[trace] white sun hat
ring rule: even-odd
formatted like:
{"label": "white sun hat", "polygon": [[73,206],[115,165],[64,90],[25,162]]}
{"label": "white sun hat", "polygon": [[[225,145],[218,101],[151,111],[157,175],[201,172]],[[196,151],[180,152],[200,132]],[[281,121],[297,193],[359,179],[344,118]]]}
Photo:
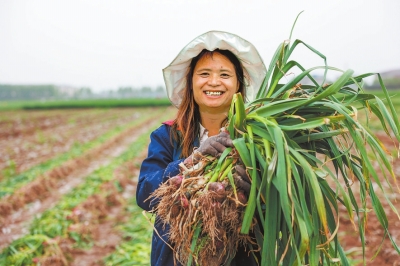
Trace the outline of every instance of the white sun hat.
{"label": "white sun hat", "polygon": [[195,57],[204,49],[211,51],[218,49],[231,51],[241,62],[248,75],[246,90],[246,97],[248,101],[253,101],[262,83],[267,71],[262,59],[255,47],[248,41],[234,34],[221,31],[209,31],[197,37],[184,47],[178,55],[167,67],[163,69],[163,74],[168,97],[174,106],[179,107],[182,100],[182,93],[186,85],[186,76],[191,60]]}

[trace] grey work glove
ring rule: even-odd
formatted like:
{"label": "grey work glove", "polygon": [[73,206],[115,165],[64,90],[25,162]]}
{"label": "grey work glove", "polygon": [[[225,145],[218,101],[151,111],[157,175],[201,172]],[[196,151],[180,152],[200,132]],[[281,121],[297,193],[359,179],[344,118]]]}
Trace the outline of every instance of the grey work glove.
{"label": "grey work glove", "polygon": [[241,165],[237,165],[234,167],[235,171],[233,174],[234,181],[237,188],[242,189],[248,196],[250,191],[251,186],[251,182],[248,176],[245,168]]}
{"label": "grey work glove", "polygon": [[198,149],[195,150],[189,157],[184,160],[184,164],[189,167],[189,166],[197,164],[201,159],[203,156],[210,155],[214,157],[216,157],[222,153],[227,147],[233,147],[233,144],[231,139],[228,133],[224,132],[222,132],[217,135],[210,137],[203,142]]}
{"label": "grey work glove", "polygon": [[216,157],[222,153],[227,147],[233,147],[233,144],[231,139],[228,133],[224,132],[222,132],[217,135],[210,137],[203,142],[197,150],[197,152],[199,152],[203,155],[210,155],[214,157]]}

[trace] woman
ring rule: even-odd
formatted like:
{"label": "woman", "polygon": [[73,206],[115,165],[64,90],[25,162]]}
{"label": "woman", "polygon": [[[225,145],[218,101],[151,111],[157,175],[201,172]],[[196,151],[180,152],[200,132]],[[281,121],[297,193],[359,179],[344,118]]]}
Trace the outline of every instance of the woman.
{"label": "woman", "polygon": [[[239,91],[245,99],[252,100],[265,77],[266,69],[262,60],[254,46],[245,40],[235,35],[226,32],[212,31],[201,35],[188,44],[168,67],[163,70],[168,95],[171,101],[178,109],[177,117],[173,120],[166,122],[152,133],[147,158],[142,162],[137,190],[137,204],[146,211],[153,211],[155,203],[147,199],[161,184],[179,173],[179,164],[183,162],[187,164],[197,160],[202,156],[209,154],[215,156],[222,152],[227,147],[232,147],[233,145],[229,135],[221,130],[225,124],[233,95]],[[175,261],[173,252],[167,238],[168,226],[164,227],[156,219],[152,242],[151,265],[181,265]],[[254,258],[242,249],[237,250],[237,254],[231,265],[250,265],[255,264]],[[245,171],[237,171],[236,176],[237,185],[245,190],[248,188]]]}

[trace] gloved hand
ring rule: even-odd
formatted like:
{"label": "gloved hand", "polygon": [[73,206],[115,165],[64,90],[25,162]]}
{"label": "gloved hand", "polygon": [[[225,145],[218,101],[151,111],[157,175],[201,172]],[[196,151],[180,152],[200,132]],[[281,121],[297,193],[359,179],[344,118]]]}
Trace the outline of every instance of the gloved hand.
{"label": "gloved hand", "polygon": [[251,186],[251,182],[246,172],[246,170],[244,166],[239,164],[234,167],[235,171],[233,174],[234,181],[237,188],[241,189],[247,194],[245,195],[249,195],[250,190]]}
{"label": "gloved hand", "polygon": [[203,156],[210,155],[214,157],[216,157],[222,153],[227,147],[233,147],[233,144],[229,134],[223,131],[224,132],[221,132],[217,135],[210,137],[203,142],[198,149],[195,150],[189,157],[185,159],[184,164],[187,165],[193,165],[198,163]]}
{"label": "gloved hand", "polygon": [[222,153],[227,147],[233,147],[233,144],[231,139],[228,133],[224,132],[220,132],[219,134],[214,136],[210,137],[203,142],[197,150],[197,152],[199,152],[203,155],[210,155],[214,157],[216,157]]}

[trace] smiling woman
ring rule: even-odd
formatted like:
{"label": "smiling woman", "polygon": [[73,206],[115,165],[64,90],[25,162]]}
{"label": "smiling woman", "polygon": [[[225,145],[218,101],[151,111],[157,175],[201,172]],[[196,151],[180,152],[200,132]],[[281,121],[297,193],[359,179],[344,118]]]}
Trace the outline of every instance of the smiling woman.
{"label": "smiling woman", "polygon": [[216,111],[215,108],[220,109],[221,107],[225,111],[229,108],[233,95],[238,91],[239,85],[234,66],[227,58],[218,52],[209,53],[209,54],[203,56],[198,62],[194,70],[193,83],[193,88],[194,98],[199,107],[201,112],[208,110],[213,113]]}
{"label": "smiling woman", "polygon": [[[234,94],[238,92],[246,99],[253,99],[266,73],[266,69],[261,58],[253,45],[247,41],[235,35],[224,32],[212,31],[199,36],[187,45],[170,65],[164,69],[164,77],[170,101],[178,108],[176,119],[166,122],[151,134],[151,141],[148,151],[148,156],[142,163],[137,192],[137,202],[139,206],[148,211],[158,210],[175,208],[179,214],[181,208],[188,207],[191,195],[184,195],[179,202],[168,202],[167,206],[162,205],[158,200],[148,200],[161,184],[172,183],[178,186],[184,182],[182,177],[177,176],[180,171],[180,167],[188,167],[195,164],[205,156],[218,156],[228,147],[233,147],[232,141],[224,129],[227,122],[228,114]],[[191,265],[190,258],[187,248],[189,236],[184,234],[170,235],[169,229],[174,223],[168,224],[157,215],[152,243],[151,265]],[[256,260],[245,246],[234,246],[223,242],[229,232],[219,230],[218,236],[207,251],[194,262],[198,265],[257,265]],[[233,170],[236,186],[245,194],[249,192],[249,180],[245,171]],[[223,221],[232,221],[232,216],[227,219],[222,218],[215,225],[221,229]],[[219,189],[223,185],[215,184],[214,188]],[[216,213],[215,218],[225,215],[221,213]],[[218,204],[220,197],[211,204]],[[222,201],[226,198],[222,193]]]}
{"label": "smiling woman", "polygon": [[[238,59],[229,51],[218,49],[212,52],[204,50],[193,60],[190,69],[193,69],[193,74],[189,71],[188,78],[192,77],[192,88],[186,90],[185,97],[188,100],[192,93],[194,100],[198,106],[200,114],[201,124],[209,130],[209,135],[217,135],[221,126],[220,120],[224,121],[232,100],[233,95],[237,92],[244,94],[243,69]],[[230,54],[231,59],[233,56],[236,60],[230,60],[225,54]],[[195,65],[194,70],[192,65]]]}

